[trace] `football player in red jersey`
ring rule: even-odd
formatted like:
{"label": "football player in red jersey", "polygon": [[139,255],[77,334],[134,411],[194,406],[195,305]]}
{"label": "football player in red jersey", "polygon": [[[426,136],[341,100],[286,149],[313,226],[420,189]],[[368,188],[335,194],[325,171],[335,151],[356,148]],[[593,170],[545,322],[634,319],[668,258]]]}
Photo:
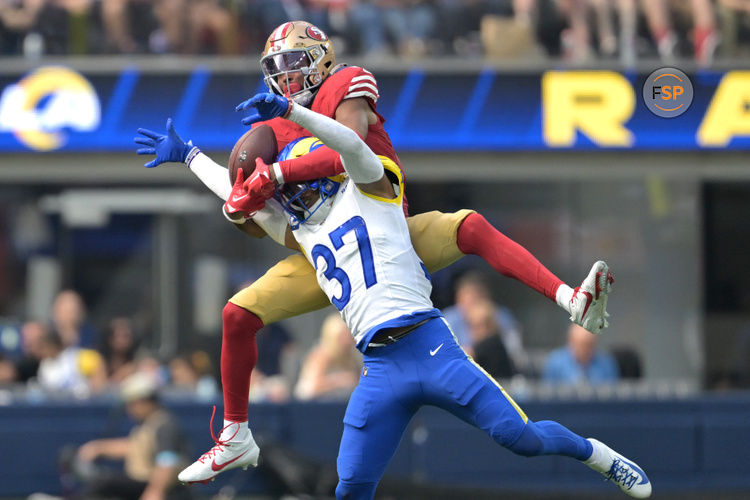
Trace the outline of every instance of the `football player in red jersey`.
{"label": "football player in red jersey", "polygon": [[[263,325],[326,307],[329,301],[318,285],[313,268],[301,254],[295,254],[278,263],[252,284],[233,296],[223,310],[221,369],[224,403],[224,426],[215,446],[179,475],[182,482],[206,482],[224,470],[257,464],[258,450],[248,426],[249,379],[257,360],[256,333]],[[270,34],[262,56],[261,64],[268,89],[352,128],[376,154],[389,158],[403,169],[383,125],[385,120],[377,111],[378,89],[376,80],[370,71],[354,66],[336,65],[333,45],[322,31],[307,22],[293,21],[281,25]],[[446,267],[466,254],[479,255],[501,274],[518,280],[554,301],[571,315],[571,320],[596,334],[606,327],[606,301],[611,281],[607,265],[601,261],[596,262],[582,285],[573,289],[545,268],[530,252],[495,229],[479,214],[471,210],[461,210],[450,215],[434,211],[407,217],[413,247],[430,272]],[[165,161],[183,161],[204,183],[225,201],[224,214],[245,232],[254,236],[270,235],[282,245],[287,221],[261,221],[262,211],[257,212],[271,196],[276,185],[311,180],[344,173],[340,155],[324,145],[303,156],[267,165],[258,159],[254,173],[245,181],[240,174],[233,188],[229,187],[225,169],[213,163],[197,148],[187,144],[175,133],[169,121],[167,136],[140,129],[145,138],[135,141],[147,147],[139,150],[139,154],[156,154],[156,159],[146,166],[155,166]],[[264,122],[274,129],[279,152],[294,139],[311,135],[305,129],[281,117]],[[242,120],[245,124],[255,122],[252,116]],[[408,216],[408,207],[404,197],[404,212]],[[247,101],[236,108],[244,111]]]}

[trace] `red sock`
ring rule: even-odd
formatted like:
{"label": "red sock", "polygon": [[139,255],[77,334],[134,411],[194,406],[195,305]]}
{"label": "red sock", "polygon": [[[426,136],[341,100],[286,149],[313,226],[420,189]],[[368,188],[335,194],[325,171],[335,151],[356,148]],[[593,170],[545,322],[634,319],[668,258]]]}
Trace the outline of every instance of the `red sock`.
{"label": "red sock", "polygon": [[243,422],[248,420],[249,391],[251,373],[256,364],[258,356],[256,340],[256,333],[263,325],[262,321],[254,314],[230,302],[224,307],[222,316],[223,322],[221,362],[221,374],[224,402],[224,419],[229,421]]}
{"label": "red sock", "polygon": [[478,255],[491,265],[496,271],[505,276],[513,278],[541,293],[553,301],[556,301],[556,291],[563,282],[540,263],[529,251],[500,232],[489,223],[482,215],[475,213],[465,218],[459,227],[457,234],[457,244],[460,251],[465,254]]}

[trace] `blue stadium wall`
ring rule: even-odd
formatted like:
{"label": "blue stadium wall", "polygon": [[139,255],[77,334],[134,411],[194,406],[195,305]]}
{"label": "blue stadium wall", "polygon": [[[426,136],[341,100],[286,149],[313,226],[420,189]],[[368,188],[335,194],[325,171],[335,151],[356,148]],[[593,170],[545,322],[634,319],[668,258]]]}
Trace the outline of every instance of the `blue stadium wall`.
{"label": "blue stadium wall", "polygon": [[[656,492],[673,494],[718,491],[750,491],[750,477],[746,470],[750,455],[750,395],[721,395],[669,401],[642,401],[525,403],[523,407],[532,420],[555,419],[586,436],[595,436],[637,461],[649,474]],[[387,472],[387,478],[421,485],[512,491],[612,493],[612,486],[602,481],[601,476],[573,460],[555,457],[523,458],[504,450],[480,431],[437,409],[426,408],[419,411],[407,431]],[[3,452],[0,456],[0,497],[27,495],[36,491],[59,493],[62,488],[58,463],[58,452],[64,445],[79,445],[91,439],[124,435],[131,424],[119,408],[108,402],[75,404],[18,404],[0,407],[0,441]],[[253,431],[259,439],[281,445],[305,458],[334,467],[344,412],[344,404],[300,404],[285,405],[254,405],[252,409]],[[195,452],[203,451],[212,445],[207,427],[211,405],[173,401],[167,404],[180,418]],[[200,487],[199,491],[207,494],[229,484],[245,493],[268,491],[268,477],[259,471],[236,470],[222,475],[208,487]]]}

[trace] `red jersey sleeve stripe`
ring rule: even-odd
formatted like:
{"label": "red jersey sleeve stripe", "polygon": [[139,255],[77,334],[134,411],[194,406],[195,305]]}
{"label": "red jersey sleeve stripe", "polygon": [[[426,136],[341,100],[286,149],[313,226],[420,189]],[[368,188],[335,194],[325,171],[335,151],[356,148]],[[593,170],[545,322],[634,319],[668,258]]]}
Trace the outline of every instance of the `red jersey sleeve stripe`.
{"label": "red jersey sleeve stripe", "polygon": [[368,83],[356,83],[358,84],[351,85],[348,90],[348,93],[355,91],[371,90],[374,94],[379,95],[377,87],[372,85]]}
{"label": "red jersey sleeve stripe", "polygon": [[369,91],[361,91],[357,92],[351,92],[344,96],[344,99],[347,99],[359,97],[366,97],[371,98],[373,102],[377,102],[379,96]]}
{"label": "red jersey sleeve stripe", "polygon": [[377,86],[377,82],[373,76],[363,75],[362,76],[358,76],[351,79],[352,84],[353,83],[363,81],[367,81],[372,83],[372,84]]}

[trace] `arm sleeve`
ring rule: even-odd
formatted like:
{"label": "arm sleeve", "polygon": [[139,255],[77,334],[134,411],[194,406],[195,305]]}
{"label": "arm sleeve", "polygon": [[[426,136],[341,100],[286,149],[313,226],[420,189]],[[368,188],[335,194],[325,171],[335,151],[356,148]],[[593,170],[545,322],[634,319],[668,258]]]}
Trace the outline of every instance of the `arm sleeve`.
{"label": "arm sleeve", "polygon": [[229,180],[228,169],[216,163],[203,153],[199,152],[196,156],[189,160],[188,165],[189,169],[212,191],[220,198],[226,202],[232,190],[232,186]]}
{"label": "arm sleeve", "polygon": [[343,173],[344,169],[341,157],[338,153],[329,147],[324,145],[307,154],[295,159],[286,160],[279,162],[280,171],[282,175],[282,179],[277,179],[279,183],[292,182],[299,182],[327,177]]}
{"label": "arm sleeve", "polygon": [[[226,201],[230,195],[232,188],[226,168],[216,163],[203,153],[199,153],[187,164],[192,172],[210,189],[222,200]],[[271,199],[266,201],[266,206],[255,214],[251,219],[260,227],[275,241],[281,245],[285,244],[286,229],[288,221],[279,203],[275,200]]]}
{"label": "arm sleeve", "polygon": [[361,184],[373,183],[381,179],[384,174],[384,168],[381,162],[368,146],[362,140],[357,133],[332,119],[293,103],[288,119],[308,130],[320,139],[326,145],[340,154],[343,165],[350,178],[356,183]]}
{"label": "arm sleeve", "polygon": [[265,207],[257,212],[251,219],[259,226],[275,241],[283,246],[285,245],[286,230],[288,225],[288,219],[279,202],[274,199],[270,199],[266,201]]}

